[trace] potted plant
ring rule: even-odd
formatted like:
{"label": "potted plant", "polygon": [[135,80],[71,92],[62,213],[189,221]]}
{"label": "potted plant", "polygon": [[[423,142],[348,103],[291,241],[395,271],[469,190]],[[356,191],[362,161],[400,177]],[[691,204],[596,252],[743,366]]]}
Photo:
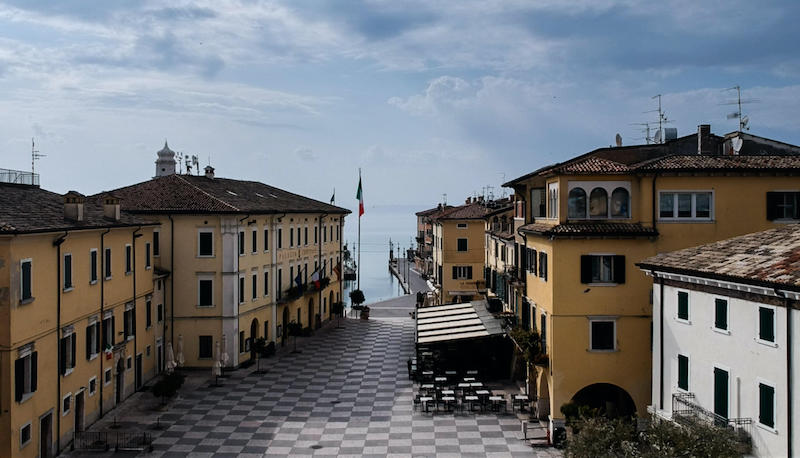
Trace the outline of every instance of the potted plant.
{"label": "potted plant", "polygon": [[367,306],[363,306],[360,313],[360,319],[364,320],[368,320],[369,318],[370,308]]}
{"label": "potted plant", "polygon": [[257,367],[256,374],[263,374],[267,372],[260,369],[260,362],[263,357],[266,357],[267,347],[266,339],[263,337],[258,337],[253,343],[253,349],[257,359]]}
{"label": "potted plant", "polygon": [[177,372],[173,372],[163,375],[160,380],[153,385],[152,391],[154,396],[161,398],[162,405],[166,405],[168,399],[176,395],[181,386],[183,385],[185,376],[181,373]]}

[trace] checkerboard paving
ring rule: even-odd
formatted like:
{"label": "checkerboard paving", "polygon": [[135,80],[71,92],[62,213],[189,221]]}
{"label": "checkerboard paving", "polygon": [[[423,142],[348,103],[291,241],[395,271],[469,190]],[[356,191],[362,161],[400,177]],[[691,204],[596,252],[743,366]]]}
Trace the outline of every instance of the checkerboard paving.
{"label": "checkerboard paving", "polygon": [[268,372],[262,375],[254,374],[255,367],[239,370],[225,380],[222,387],[205,386],[183,397],[161,420],[171,425],[155,441],[152,455],[165,457],[192,456],[404,456],[558,456],[554,449],[532,449],[521,437],[520,421],[513,415],[431,414],[413,410],[413,384],[408,378],[406,361],[414,351],[413,321],[406,319],[344,320],[341,329],[329,329],[308,340],[300,352],[261,361]]}

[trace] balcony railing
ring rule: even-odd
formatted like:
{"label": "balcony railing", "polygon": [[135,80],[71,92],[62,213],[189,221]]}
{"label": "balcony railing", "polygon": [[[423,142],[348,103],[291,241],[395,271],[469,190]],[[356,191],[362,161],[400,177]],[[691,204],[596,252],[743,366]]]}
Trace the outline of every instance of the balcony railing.
{"label": "balcony railing", "polygon": [[327,287],[330,283],[330,277],[325,277],[320,280],[320,285],[318,288],[313,281],[299,287],[295,285],[289,288],[277,298],[277,303],[282,304],[287,303],[297,299],[306,294],[310,294],[315,293]]}
{"label": "balcony railing", "polygon": [[31,172],[22,171],[0,168],[0,182],[5,183],[39,186],[39,175]]}
{"label": "balcony railing", "polygon": [[673,419],[678,423],[687,420],[695,420],[715,425],[721,428],[730,428],[735,432],[738,440],[745,450],[749,450],[752,444],[751,434],[752,418],[727,418],[710,411],[696,403],[694,393],[674,393],[672,397],[672,409]]}

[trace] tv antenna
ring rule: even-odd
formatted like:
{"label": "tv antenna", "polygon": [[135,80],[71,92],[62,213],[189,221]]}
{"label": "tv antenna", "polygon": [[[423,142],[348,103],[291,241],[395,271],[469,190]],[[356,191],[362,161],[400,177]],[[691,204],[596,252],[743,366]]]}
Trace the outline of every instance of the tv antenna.
{"label": "tv antenna", "polygon": [[643,113],[651,113],[658,112],[658,130],[655,135],[653,139],[653,143],[664,143],[663,124],[669,123],[673,122],[667,118],[666,113],[663,112],[662,107],[661,98],[662,100],[662,94],[658,94],[650,98],[653,99],[658,99],[658,108],[655,110],[650,110]]}
{"label": "tv antenna", "polygon": [[737,105],[737,111],[732,113],[727,114],[726,119],[739,119],[739,130],[740,132],[749,130],[749,117],[743,114],[742,105],[745,104],[758,102],[761,100],[755,99],[741,99],[741,89],[739,85],[738,85],[722,90],[725,92],[735,90],[737,91],[737,101],[723,102],[721,105]]}
{"label": "tv antenna", "polygon": [[46,155],[45,154],[41,154],[35,147],[35,143],[34,138],[32,138],[31,147],[31,166],[32,174],[35,173],[35,161],[41,159],[39,158],[46,157]]}
{"label": "tv antenna", "polygon": [[443,195],[442,193],[443,205],[446,206],[447,204],[447,195],[445,192]]}
{"label": "tv antenna", "polygon": [[636,126],[640,126],[639,131],[646,135],[643,137],[639,137],[636,139],[641,139],[645,140],[648,145],[654,142],[654,138],[651,134],[651,125],[655,123],[651,122],[642,122],[640,123],[630,123],[630,125]]}

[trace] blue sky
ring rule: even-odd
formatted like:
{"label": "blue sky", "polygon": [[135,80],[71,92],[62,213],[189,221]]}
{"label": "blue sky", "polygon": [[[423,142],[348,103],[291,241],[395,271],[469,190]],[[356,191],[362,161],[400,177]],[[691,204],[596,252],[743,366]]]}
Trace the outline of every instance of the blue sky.
{"label": "blue sky", "polygon": [[500,183],[538,167],[612,143],[618,132],[626,145],[641,142],[635,123],[655,120],[653,95],[662,93],[664,109],[681,136],[692,133],[700,123],[710,123],[715,134],[735,130],[737,121],[726,119],[734,93],[723,89],[739,84],[746,98],[759,100],[745,107],[753,133],[800,145],[800,35],[798,2],[545,0],[531,1],[464,0],[453,2],[360,0],[328,2],[302,1],[101,2],[16,0],[0,4],[0,167],[29,169],[31,136],[47,156],[37,164],[44,187],[61,192],[72,188],[90,194],[152,177],[155,153],[167,138],[173,150],[198,155],[205,166],[209,158],[220,176],[258,180],[326,201],[335,186],[338,204],[353,206],[359,166],[363,171],[366,204],[436,204],[445,192],[451,204],[489,185],[500,195]]}

